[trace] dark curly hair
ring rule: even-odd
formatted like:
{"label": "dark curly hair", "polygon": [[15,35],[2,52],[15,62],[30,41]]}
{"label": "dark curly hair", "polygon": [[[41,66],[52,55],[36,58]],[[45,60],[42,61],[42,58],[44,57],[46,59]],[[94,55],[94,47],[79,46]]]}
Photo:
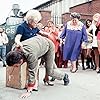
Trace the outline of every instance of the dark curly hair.
{"label": "dark curly hair", "polygon": [[14,64],[18,64],[19,63],[22,58],[23,60],[23,54],[21,52],[15,51],[10,51],[6,56],[6,62],[8,66],[13,66]]}
{"label": "dark curly hair", "polygon": [[78,13],[74,12],[70,14],[70,16],[72,19],[75,18],[80,19],[81,15]]}
{"label": "dark curly hair", "polygon": [[88,19],[86,21],[86,27],[89,28],[90,26],[89,27],[88,22],[92,23],[92,20]]}

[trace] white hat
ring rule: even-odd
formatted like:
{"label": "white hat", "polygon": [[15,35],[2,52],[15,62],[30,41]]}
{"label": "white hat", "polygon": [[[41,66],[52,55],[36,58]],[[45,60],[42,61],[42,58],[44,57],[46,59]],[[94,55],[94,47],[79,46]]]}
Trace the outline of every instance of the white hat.
{"label": "white hat", "polygon": [[26,22],[27,21],[31,19],[37,22],[39,22],[42,18],[41,13],[37,10],[31,9],[33,10],[29,10],[26,15],[25,18]]}

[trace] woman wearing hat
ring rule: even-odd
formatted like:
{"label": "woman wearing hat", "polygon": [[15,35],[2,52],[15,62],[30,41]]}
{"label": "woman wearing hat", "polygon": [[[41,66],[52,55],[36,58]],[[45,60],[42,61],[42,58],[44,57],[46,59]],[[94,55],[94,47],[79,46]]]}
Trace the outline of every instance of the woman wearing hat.
{"label": "woman wearing hat", "polygon": [[84,42],[87,42],[87,35],[85,26],[80,20],[79,22],[80,16],[81,15],[75,12],[73,13],[71,13],[71,21],[68,21],[60,37],[60,38],[65,39],[65,41],[63,51],[63,60],[69,60],[71,61],[71,65],[72,69],[71,67],[71,72],[74,73],[77,71],[76,62],[79,56],[81,48],[81,44]]}

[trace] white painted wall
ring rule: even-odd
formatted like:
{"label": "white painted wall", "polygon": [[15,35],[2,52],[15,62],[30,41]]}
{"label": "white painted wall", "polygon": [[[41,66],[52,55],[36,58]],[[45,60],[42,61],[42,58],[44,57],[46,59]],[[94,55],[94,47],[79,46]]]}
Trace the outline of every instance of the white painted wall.
{"label": "white painted wall", "polygon": [[[46,10],[51,10],[51,15],[53,18],[52,19],[56,16],[61,17],[61,13],[62,14],[66,12],[69,12],[69,8],[79,4],[87,2],[89,0],[62,0],[62,1],[55,3],[54,3],[48,7],[43,9]],[[60,19],[57,21],[54,20],[54,22],[58,22],[55,24],[61,24],[61,20]]]}

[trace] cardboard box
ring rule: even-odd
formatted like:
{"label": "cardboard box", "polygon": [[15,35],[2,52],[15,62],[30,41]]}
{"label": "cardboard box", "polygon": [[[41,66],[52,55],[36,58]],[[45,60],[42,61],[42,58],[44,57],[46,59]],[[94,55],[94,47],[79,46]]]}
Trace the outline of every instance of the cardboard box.
{"label": "cardboard box", "polygon": [[[28,80],[28,76],[27,63],[26,62],[24,63],[19,67],[15,67],[9,66],[6,68],[6,86],[9,87],[19,89],[23,89],[27,87]],[[37,68],[36,77],[36,86],[35,84],[36,87],[34,88],[38,87],[39,83],[39,71]]]}
{"label": "cardboard box", "polygon": [[19,67],[15,67],[9,66],[6,68],[6,86],[9,87],[10,87],[18,89],[24,89],[28,78],[27,75],[27,63],[26,62],[24,63]]}

